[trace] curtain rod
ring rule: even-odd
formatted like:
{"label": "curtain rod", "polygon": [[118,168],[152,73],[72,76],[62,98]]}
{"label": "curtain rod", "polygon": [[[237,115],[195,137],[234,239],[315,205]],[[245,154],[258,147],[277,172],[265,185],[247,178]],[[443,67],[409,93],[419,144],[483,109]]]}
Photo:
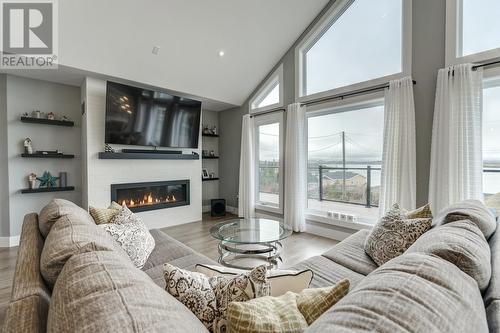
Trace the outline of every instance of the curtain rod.
{"label": "curtain rod", "polygon": [[251,114],[250,117],[251,118],[258,116],[264,115],[276,112],[282,111],[283,112],[287,110],[284,108],[277,108],[275,109],[274,109],[263,112]]}
{"label": "curtain rod", "polygon": [[[383,90],[389,88],[389,83],[384,84],[376,86],[370,88],[362,89],[347,93],[321,98],[316,99],[302,103],[301,104],[306,106],[323,102],[332,100],[348,98],[349,97],[360,95],[372,92]],[[414,80],[412,80],[414,86],[417,82]]]}
{"label": "curtain rod", "polygon": [[479,68],[495,65],[500,64],[500,60],[496,60],[496,61],[489,62],[473,66],[472,69],[473,70],[477,70]]}

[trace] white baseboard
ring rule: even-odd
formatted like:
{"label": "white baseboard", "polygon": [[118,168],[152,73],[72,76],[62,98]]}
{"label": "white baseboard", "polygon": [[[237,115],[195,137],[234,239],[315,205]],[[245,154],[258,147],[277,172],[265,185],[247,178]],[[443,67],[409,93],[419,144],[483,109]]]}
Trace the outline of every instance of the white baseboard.
{"label": "white baseboard", "polygon": [[6,237],[0,237],[0,248],[14,247],[19,245],[20,238],[19,234],[18,236]]}

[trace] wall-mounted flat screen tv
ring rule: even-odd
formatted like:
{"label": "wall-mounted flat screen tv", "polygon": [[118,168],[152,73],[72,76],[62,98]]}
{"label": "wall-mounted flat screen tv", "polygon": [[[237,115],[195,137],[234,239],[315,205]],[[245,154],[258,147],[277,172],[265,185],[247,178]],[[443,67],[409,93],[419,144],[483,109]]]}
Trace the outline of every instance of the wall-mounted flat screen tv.
{"label": "wall-mounted flat screen tv", "polygon": [[201,102],[194,100],[170,95],[166,93],[121,84],[107,81],[105,137],[105,142],[111,144],[180,148],[198,148],[199,134],[200,130]]}

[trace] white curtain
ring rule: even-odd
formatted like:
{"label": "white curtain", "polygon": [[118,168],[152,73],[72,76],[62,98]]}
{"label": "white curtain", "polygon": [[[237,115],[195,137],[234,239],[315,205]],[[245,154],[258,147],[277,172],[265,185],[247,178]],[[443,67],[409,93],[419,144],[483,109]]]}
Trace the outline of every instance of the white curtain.
{"label": "white curtain", "polygon": [[295,232],[302,232],[306,230],[305,213],[306,206],[307,170],[307,159],[305,138],[306,132],[306,108],[297,103],[288,106],[287,117],[285,155],[285,177],[284,214],[285,224]]}
{"label": "white curtain", "polygon": [[243,116],[240,159],[239,186],[239,217],[249,218],[254,217],[255,207],[254,208],[255,196],[255,174],[254,151],[254,120],[248,114]]}
{"label": "white curtain", "polygon": [[398,80],[391,81],[385,95],[384,134],[381,185],[380,212],[381,215],[391,208],[394,203],[398,203],[402,208],[411,209],[415,208],[416,202],[416,153],[415,130],[415,112],[413,92],[413,83],[412,78],[408,77]]}
{"label": "white curtain", "polygon": [[429,191],[429,200],[433,209],[436,213],[450,204],[467,199],[483,200],[482,187],[482,139],[481,135],[482,119],[482,70],[473,71],[471,64],[463,64],[457,66],[441,69],[438,74],[433,127],[432,148]]}

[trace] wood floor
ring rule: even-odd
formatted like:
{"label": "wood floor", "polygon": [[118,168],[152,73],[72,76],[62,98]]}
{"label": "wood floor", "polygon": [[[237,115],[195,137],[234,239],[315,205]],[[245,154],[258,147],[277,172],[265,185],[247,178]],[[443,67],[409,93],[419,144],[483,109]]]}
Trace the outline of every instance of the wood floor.
{"label": "wood floor", "polygon": [[[161,229],[166,233],[188,246],[214,260],[218,258],[217,246],[218,242],[209,235],[209,229],[216,223],[236,216],[228,216],[225,218],[214,219],[208,215],[204,214],[202,222],[197,222]],[[293,265],[305,259],[322,253],[337,243],[333,240],[305,233],[295,234],[283,241],[284,249],[282,257],[284,262],[279,268],[285,268]],[[12,248],[0,248],[0,328],[4,321],[5,312],[9,302],[17,254],[17,247]]]}

